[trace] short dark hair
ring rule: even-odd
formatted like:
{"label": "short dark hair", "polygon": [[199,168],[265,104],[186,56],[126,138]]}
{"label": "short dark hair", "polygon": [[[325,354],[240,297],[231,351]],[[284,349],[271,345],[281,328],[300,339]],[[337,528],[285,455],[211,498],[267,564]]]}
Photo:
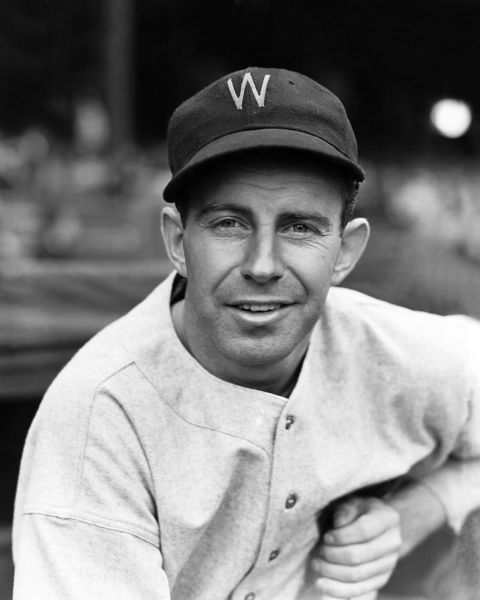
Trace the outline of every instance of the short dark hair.
{"label": "short dark hair", "polygon": [[344,200],[343,205],[341,216],[341,226],[342,232],[346,226],[353,217],[356,205],[356,201],[359,190],[359,182],[354,179],[345,180],[343,196]]}
{"label": "short dark hair", "polygon": [[[343,206],[340,221],[340,225],[342,232],[353,217],[359,188],[359,182],[349,170],[335,162],[319,159],[316,155],[307,152],[278,149],[268,150],[261,149],[253,151],[249,151],[247,155],[260,158],[274,156],[286,162],[295,162],[312,166],[320,169],[338,182],[342,189],[343,201]],[[190,203],[192,185],[199,175],[203,177],[212,177],[216,170],[222,168],[221,163],[232,159],[226,156],[203,166],[199,173],[190,175],[189,179],[179,189],[174,201],[184,227],[186,225]],[[238,152],[235,156],[242,154]]]}

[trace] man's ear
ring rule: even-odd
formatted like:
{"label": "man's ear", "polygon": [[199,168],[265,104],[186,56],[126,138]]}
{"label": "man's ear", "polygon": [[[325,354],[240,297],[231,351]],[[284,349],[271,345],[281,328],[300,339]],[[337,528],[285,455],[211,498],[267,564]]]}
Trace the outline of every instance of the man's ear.
{"label": "man's ear", "polygon": [[184,235],[184,229],[179,212],[174,205],[170,205],[163,208],[161,216],[161,229],[167,253],[169,258],[175,267],[179,274],[186,278],[187,276],[183,239]]}
{"label": "man's ear", "polygon": [[341,245],[333,273],[332,280],[332,285],[339,285],[354,268],[356,264],[362,255],[368,241],[370,233],[370,227],[368,221],[363,218],[355,218],[347,224],[343,232],[341,240]]}

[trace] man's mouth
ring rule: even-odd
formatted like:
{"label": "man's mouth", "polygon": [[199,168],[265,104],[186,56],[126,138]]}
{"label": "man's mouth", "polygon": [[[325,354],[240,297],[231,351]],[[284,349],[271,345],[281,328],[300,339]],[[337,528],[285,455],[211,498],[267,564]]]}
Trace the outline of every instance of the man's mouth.
{"label": "man's mouth", "polygon": [[286,302],[282,301],[277,298],[266,300],[251,299],[251,300],[244,299],[229,304],[230,309],[233,309],[233,315],[242,325],[255,326],[263,326],[272,325],[285,317],[288,313],[288,309],[292,306],[292,302]]}
{"label": "man's mouth", "polygon": [[238,309],[251,312],[267,312],[277,310],[281,308],[282,304],[276,303],[266,304],[242,303],[244,304],[235,305]]}

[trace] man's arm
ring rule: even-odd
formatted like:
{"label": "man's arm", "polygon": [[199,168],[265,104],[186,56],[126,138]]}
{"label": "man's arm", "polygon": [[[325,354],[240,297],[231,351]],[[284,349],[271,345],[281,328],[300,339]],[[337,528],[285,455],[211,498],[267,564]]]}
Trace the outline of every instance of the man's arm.
{"label": "man's arm", "polygon": [[57,382],[46,396],[36,416],[25,445],[17,493],[13,534],[13,545],[15,569],[14,600],[84,600],[88,598],[101,598],[105,600],[168,600],[170,595],[160,550],[159,533],[149,465],[132,417],[112,393],[98,389],[90,400],[81,383],[77,388]]}
{"label": "man's arm", "polygon": [[480,461],[478,449],[478,438],[480,434],[475,415],[475,410],[471,408],[468,421],[459,438],[459,442],[455,451],[447,462],[434,472],[421,479],[412,479],[405,485],[383,499],[354,497],[337,506],[333,521],[333,529],[325,535],[312,565],[318,576],[317,587],[320,593],[319,600],[328,600],[332,598],[357,598],[361,600],[375,600],[378,592],[387,582],[395,569],[398,559],[407,555],[441,527],[446,526],[458,533],[469,514],[480,505]]}
{"label": "man's arm", "polygon": [[166,600],[170,598],[168,583],[162,567],[162,557],[157,546],[151,542],[119,529],[118,524],[110,525],[106,522],[102,525],[82,519],[30,513],[22,516],[16,534],[14,600],[82,600],[91,599],[114,600]]}
{"label": "man's arm", "polygon": [[401,542],[399,557],[401,558],[407,555],[431,535],[447,523],[447,515],[443,504],[435,493],[422,483],[418,481],[412,481],[390,497],[387,502],[398,513],[400,522]]}
{"label": "man's arm", "polygon": [[[319,600],[326,600],[330,598],[360,598],[364,600],[375,600],[377,592],[387,583],[399,559],[407,555],[441,527],[448,526],[458,534],[468,514],[480,506],[480,458],[461,459],[457,453],[437,470],[421,479],[411,479],[407,484],[383,499],[364,497],[354,497],[337,506],[333,520],[333,528],[324,537],[312,565],[319,579],[317,586],[320,593]],[[476,425],[471,411],[468,423],[461,436],[463,454],[476,454],[476,448],[472,442],[465,446],[465,440],[476,439]]]}
{"label": "man's arm", "polygon": [[389,504],[398,511],[401,518],[403,539],[401,556],[408,554],[432,533],[444,525],[448,526],[452,531],[458,534],[469,514],[480,507],[480,322],[468,317],[458,316],[445,317],[461,329],[464,335],[463,350],[467,367],[464,380],[468,381],[466,403],[468,408],[466,420],[458,436],[456,444],[447,461],[437,470],[420,478],[413,479],[389,499]]}
{"label": "man's arm", "polygon": [[[447,462],[434,472],[417,479],[413,479],[405,486],[381,501],[371,498],[354,498],[344,506],[346,523],[337,520],[331,533],[331,540],[324,538],[319,558],[314,560],[312,565],[320,577],[319,588],[325,598],[333,597],[344,598],[354,597],[366,590],[365,600],[376,599],[376,591],[382,587],[394,570],[397,559],[407,555],[442,526],[447,525],[458,534],[468,515],[480,506],[480,325],[474,320],[464,317],[448,317],[452,322],[456,322],[465,330],[464,346],[467,368],[465,377],[468,382],[467,417],[456,444]],[[396,521],[385,505],[398,516]],[[387,534],[390,544],[384,544]],[[372,555],[376,562],[373,566]]]}
{"label": "man's arm", "polygon": [[446,522],[446,514],[442,504],[433,492],[421,483],[413,481],[386,500],[372,497],[353,497],[338,505],[333,516],[333,528],[325,534],[315,557],[312,561],[312,566],[317,575],[316,586],[319,592],[319,600],[358,598],[360,600],[375,600],[378,591],[386,584],[393,572],[399,559],[407,554]]}
{"label": "man's arm", "polygon": [[[317,587],[320,593],[319,600],[328,600],[332,598],[358,598],[362,600],[375,600],[377,593],[387,582],[395,569],[398,559],[406,556],[437,530],[449,523],[444,503],[428,484],[420,480],[413,480],[386,499],[353,497],[338,506],[333,517],[333,528],[325,535],[316,555],[312,561],[312,566],[318,576]],[[434,473],[445,486],[454,488],[456,482],[460,482],[467,468],[471,479],[480,474],[480,462],[476,460],[463,465],[460,461],[449,461]],[[474,480],[470,479],[460,487],[460,492],[478,493],[472,485]]]}

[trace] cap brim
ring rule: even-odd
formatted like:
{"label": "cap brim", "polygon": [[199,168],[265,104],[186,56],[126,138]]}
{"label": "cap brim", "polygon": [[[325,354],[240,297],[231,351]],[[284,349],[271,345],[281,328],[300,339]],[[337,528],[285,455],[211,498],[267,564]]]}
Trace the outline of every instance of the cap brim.
{"label": "cap brim", "polygon": [[202,148],[175,174],[165,188],[163,194],[166,202],[174,202],[177,189],[199,168],[209,162],[224,156],[240,152],[256,149],[263,149],[272,148],[297,150],[316,154],[351,171],[357,181],[365,180],[365,172],[355,163],[331,145],[320,138],[297,130],[263,128],[232,133],[215,140]]}

